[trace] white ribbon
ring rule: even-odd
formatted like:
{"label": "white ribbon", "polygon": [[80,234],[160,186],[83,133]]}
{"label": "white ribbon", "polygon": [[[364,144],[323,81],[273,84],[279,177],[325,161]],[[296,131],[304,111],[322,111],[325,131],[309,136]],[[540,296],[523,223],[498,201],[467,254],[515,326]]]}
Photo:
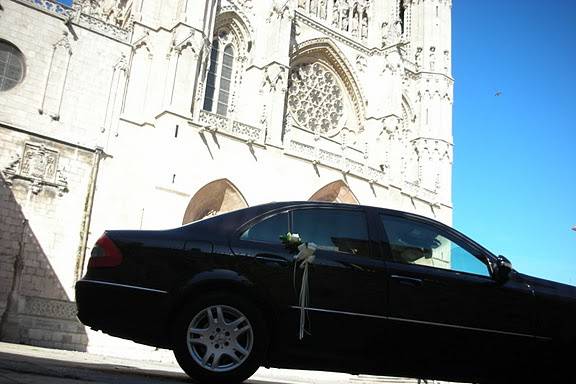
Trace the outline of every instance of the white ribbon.
{"label": "white ribbon", "polygon": [[300,269],[304,270],[303,272],[301,285],[299,298],[300,310],[300,324],[299,337],[302,341],[304,335],[306,316],[306,307],[308,306],[309,296],[309,284],[308,280],[309,276],[309,264],[313,263],[315,257],[314,253],[317,248],[317,244],[309,242],[311,243],[304,243],[298,246],[299,253],[294,256],[295,262],[296,264],[300,260]]}

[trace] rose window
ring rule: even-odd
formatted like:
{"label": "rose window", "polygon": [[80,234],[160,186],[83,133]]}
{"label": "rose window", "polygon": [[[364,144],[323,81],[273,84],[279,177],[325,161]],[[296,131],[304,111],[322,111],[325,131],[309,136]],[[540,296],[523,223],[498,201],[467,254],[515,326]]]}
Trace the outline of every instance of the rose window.
{"label": "rose window", "polygon": [[318,63],[304,64],[291,69],[290,81],[288,93],[288,102],[290,111],[293,115],[298,125],[316,132],[325,134],[338,129],[344,114],[344,104],[342,91],[334,74],[322,65]]}

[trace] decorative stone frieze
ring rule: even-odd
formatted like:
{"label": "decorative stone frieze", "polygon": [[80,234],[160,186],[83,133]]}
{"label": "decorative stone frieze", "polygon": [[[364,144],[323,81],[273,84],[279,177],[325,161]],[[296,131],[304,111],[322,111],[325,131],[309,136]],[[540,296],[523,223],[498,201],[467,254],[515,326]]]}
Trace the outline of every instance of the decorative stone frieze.
{"label": "decorative stone frieze", "polygon": [[[123,30],[132,30],[132,14],[133,0],[75,0],[74,4],[76,9],[84,16],[88,17],[93,20],[99,20],[105,25],[113,26]],[[109,31],[108,27],[104,28]],[[95,22],[91,22],[95,26]]]}
{"label": "decorative stone frieze", "polygon": [[76,320],[77,311],[76,304],[73,302],[60,300],[48,299],[40,297],[28,296],[24,296],[25,302],[22,314],[27,315],[37,316],[60,319]]}
{"label": "decorative stone frieze", "polygon": [[206,131],[223,133],[243,141],[259,144],[263,145],[264,141],[265,129],[258,127],[254,127],[225,117],[217,114],[202,110],[200,112],[199,121]]}
{"label": "decorative stone frieze", "polygon": [[80,14],[78,21],[80,25],[96,32],[101,33],[105,35],[121,41],[128,42],[132,33],[131,30],[122,28],[117,25],[109,23],[105,21],[87,14]]}
{"label": "decorative stone frieze", "polygon": [[325,23],[331,27],[351,36],[356,39],[367,40],[369,31],[369,23],[368,10],[371,4],[371,0],[298,0],[298,9],[302,12]]}

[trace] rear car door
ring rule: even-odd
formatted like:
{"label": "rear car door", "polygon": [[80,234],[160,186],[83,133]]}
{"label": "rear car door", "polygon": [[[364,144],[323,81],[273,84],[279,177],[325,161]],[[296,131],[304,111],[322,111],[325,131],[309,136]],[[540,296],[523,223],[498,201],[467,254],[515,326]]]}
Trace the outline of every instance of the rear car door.
{"label": "rear car door", "polygon": [[380,221],[383,239],[383,249],[387,257],[390,275],[389,300],[391,335],[391,343],[405,361],[418,361],[420,366],[433,372],[456,367],[468,370],[482,365],[475,363],[487,357],[513,358],[515,354],[526,352],[534,339],[534,298],[532,289],[513,274],[506,283],[498,283],[491,276],[491,267],[488,255],[463,236],[448,228],[430,221],[408,215],[380,213]]}

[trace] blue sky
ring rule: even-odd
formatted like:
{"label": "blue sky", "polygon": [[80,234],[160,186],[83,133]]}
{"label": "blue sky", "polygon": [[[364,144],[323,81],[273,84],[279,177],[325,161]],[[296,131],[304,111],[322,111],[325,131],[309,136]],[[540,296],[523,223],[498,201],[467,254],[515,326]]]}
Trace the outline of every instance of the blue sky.
{"label": "blue sky", "polygon": [[[570,229],[576,224],[576,72],[572,69],[576,63],[576,1],[563,0],[547,5],[538,0],[453,0],[453,73],[455,84],[453,132],[455,141],[453,187],[454,226],[476,240],[495,253],[508,256],[518,271],[576,285],[576,232]],[[495,97],[496,91],[503,93]]]}

